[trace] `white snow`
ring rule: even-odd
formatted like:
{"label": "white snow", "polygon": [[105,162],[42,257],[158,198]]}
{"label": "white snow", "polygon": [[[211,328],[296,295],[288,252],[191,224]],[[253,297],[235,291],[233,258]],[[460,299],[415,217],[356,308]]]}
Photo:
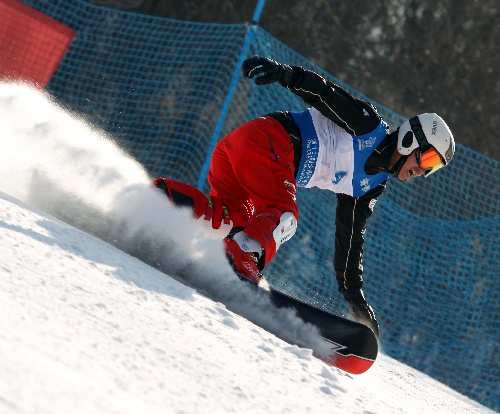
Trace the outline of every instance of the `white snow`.
{"label": "white snow", "polygon": [[[64,111],[44,94],[19,84],[0,83],[0,414],[8,413],[353,413],[489,413],[493,412],[421,373],[382,354],[370,371],[353,377],[324,364],[312,356],[311,348],[316,345],[317,330],[301,322],[291,312],[273,310],[265,296],[256,295],[233,276],[223,256],[220,242],[208,239],[186,212],[172,208],[161,194],[150,186],[151,180],[138,163],[117,149],[103,133]],[[302,347],[293,346],[254,324],[252,320],[274,333],[301,343]],[[236,309],[243,317],[227,309]]]}

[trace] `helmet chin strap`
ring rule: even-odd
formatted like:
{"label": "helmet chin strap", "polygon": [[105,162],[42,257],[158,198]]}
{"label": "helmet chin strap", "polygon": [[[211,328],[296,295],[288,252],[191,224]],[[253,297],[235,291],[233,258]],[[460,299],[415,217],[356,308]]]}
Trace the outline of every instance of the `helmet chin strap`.
{"label": "helmet chin strap", "polygon": [[398,161],[394,164],[393,168],[388,172],[392,173],[395,178],[398,178],[398,176],[400,172],[401,169],[407,160],[409,156],[401,155],[401,156]]}

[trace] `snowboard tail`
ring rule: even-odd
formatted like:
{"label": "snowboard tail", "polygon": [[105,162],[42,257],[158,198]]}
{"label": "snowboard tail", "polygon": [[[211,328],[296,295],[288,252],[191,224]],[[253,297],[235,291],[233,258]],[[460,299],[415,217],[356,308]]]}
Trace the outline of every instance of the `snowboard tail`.
{"label": "snowboard tail", "polygon": [[329,356],[319,355],[314,355],[327,364],[352,374],[360,374],[365,372],[372,366],[378,355],[378,340],[370,328],[362,324],[337,316],[271,287],[270,291],[271,299],[276,306],[294,309],[302,320],[316,326],[320,331],[322,337],[330,350]]}

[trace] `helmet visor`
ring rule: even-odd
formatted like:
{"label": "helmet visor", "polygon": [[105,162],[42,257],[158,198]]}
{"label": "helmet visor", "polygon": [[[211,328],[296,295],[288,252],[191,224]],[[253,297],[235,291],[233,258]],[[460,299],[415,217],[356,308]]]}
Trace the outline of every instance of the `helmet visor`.
{"label": "helmet visor", "polygon": [[417,151],[416,155],[417,161],[420,167],[426,171],[424,175],[426,177],[444,166],[445,164],[440,154],[434,148],[430,147],[423,151]]}

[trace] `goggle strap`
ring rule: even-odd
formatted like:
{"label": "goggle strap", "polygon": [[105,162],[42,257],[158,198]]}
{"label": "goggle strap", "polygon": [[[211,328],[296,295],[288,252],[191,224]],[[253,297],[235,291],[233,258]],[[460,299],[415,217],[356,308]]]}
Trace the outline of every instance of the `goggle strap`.
{"label": "goggle strap", "polygon": [[429,145],[418,116],[415,116],[409,120],[410,125],[418,144],[420,148],[424,148]]}

